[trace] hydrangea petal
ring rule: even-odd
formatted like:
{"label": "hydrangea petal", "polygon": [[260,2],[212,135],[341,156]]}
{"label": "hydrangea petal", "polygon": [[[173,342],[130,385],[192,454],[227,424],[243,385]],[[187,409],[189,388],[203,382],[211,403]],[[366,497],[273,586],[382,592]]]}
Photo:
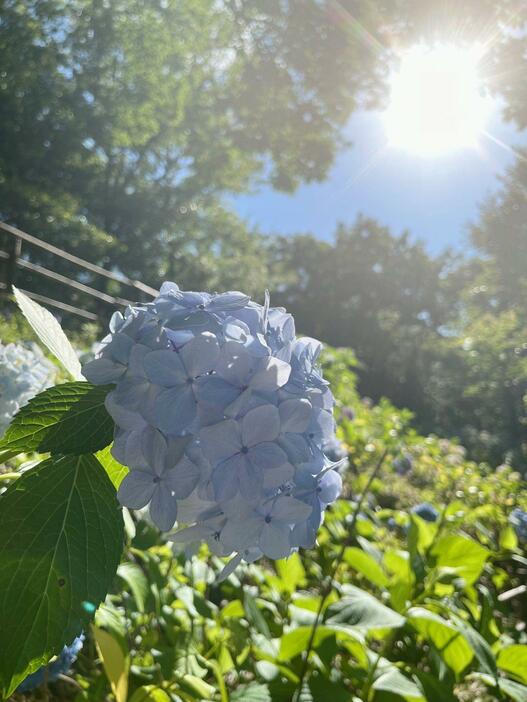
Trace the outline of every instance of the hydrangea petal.
{"label": "hydrangea petal", "polygon": [[319,486],[319,498],[324,504],[329,504],[335,501],[338,497],[342,490],[342,478],[335,470],[331,470],[324,475],[320,481]]}
{"label": "hydrangea petal", "polygon": [[181,348],[180,355],[186,370],[189,377],[194,378],[202,374],[209,372],[214,369],[219,353],[219,345],[216,337],[210,333],[204,333],[195,337]]}
{"label": "hydrangea petal", "polygon": [[184,384],[187,379],[187,373],[177,352],[165,349],[166,350],[155,350],[145,355],[143,363],[146,375],[150,381],[166,387],[170,387]]}
{"label": "hydrangea petal", "polygon": [[216,498],[221,502],[231,499],[238,493],[240,486],[241,473],[246,471],[248,462],[244,455],[237,454],[217,465],[213,472],[212,477]]}
{"label": "hydrangea petal", "polygon": [[142,442],[142,448],[146,463],[158,476],[162,475],[165,468],[167,455],[167,443],[165,438],[161,432],[154,429],[150,428],[143,433]]}
{"label": "hydrangea petal", "polygon": [[304,520],[308,518],[312,511],[312,505],[307,505],[301,501],[289,496],[281,496],[276,501],[273,507],[273,518],[291,523]]}
{"label": "hydrangea petal", "polygon": [[200,472],[198,467],[185,456],[174,468],[167,470],[164,477],[164,481],[171,489],[176,499],[184,499],[189,496],[192,491],[196,486],[200,477]]}
{"label": "hydrangea petal", "polygon": [[199,378],[196,382],[196,396],[198,401],[224,408],[231,404],[237,397],[240,392],[239,388],[231,384],[219,376],[212,376]]}
{"label": "hydrangea petal", "polygon": [[244,466],[239,471],[239,489],[242,496],[249,501],[254,501],[256,497],[261,493],[263,482],[263,475],[261,470],[257,466],[253,465],[250,461],[246,461]]}
{"label": "hydrangea petal", "polygon": [[101,357],[93,360],[83,366],[83,376],[91,383],[97,385],[107,384],[115,382],[126,372],[126,366],[105,357]]}
{"label": "hydrangea petal", "polygon": [[270,558],[278,560],[288,556],[291,548],[290,537],[290,530],[283,523],[275,524],[271,519],[271,523],[264,523],[260,536],[259,545],[263,553]]}
{"label": "hydrangea petal", "polygon": [[169,436],[176,436],[186,429],[195,419],[197,410],[196,406],[197,402],[190,384],[185,386],[167,389],[161,392],[155,401],[155,416],[157,427]]}
{"label": "hydrangea petal", "polygon": [[247,352],[242,344],[231,341],[227,341],[224,345],[220,354],[216,368],[216,373],[222,378],[230,384],[239,388],[248,382],[257,365],[257,362],[252,355]]}
{"label": "hydrangea petal", "polygon": [[149,513],[152,520],[161,531],[169,531],[173,526],[176,520],[177,514],[177,504],[172,495],[169,489],[165,486],[163,481],[157,485],[149,506]]}
{"label": "hydrangea petal", "polygon": [[282,431],[288,433],[301,433],[307,430],[312,414],[311,402],[304,398],[286,400],[279,405],[279,412]]}
{"label": "hydrangea petal", "polygon": [[286,453],[275,443],[270,442],[262,442],[249,450],[248,454],[249,460],[262,470],[274,469],[287,464],[288,460]]}
{"label": "hydrangea petal", "polygon": [[261,365],[251,380],[251,387],[256,390],[263,391],[271,391],[286,384],[289,378],[291,372],[291,368],[289,364],[277,358],[269,357],[262,361]]}
{"label": "hydrangea petal", "polygon": [[239,452],[242,447],[241,437],[237,422],[233,420],[225,420],[214,425],[202,429],[200,433],[200,442],[205,456],[211,460],[221,461]]}
{"label": "hydrangea petal", "polygon": [[131,470],[125,477],[121,483],[118,490],[118,498],[121,504],[132,509],[139,509],[145,507],[151,500],[155,490],[156,484],[154,481],[154,474],[138,470]]}
{"label": "hydrangea petal", "polygon": [[244,445],[250,447],[262,442],[272,441],[277,438],[280,432],[280,419],[277,407],[267,404],[251,410],[242,418],[242,441]]}
{"label": "hydrangea petal", "polygon": [[264,523],[263,519],[258,514],[243,520],[232,519],[227,521],[221,532],[221,538],[226,547],[232,551],[241,551],[258,541],[259,536],[262,530]]}

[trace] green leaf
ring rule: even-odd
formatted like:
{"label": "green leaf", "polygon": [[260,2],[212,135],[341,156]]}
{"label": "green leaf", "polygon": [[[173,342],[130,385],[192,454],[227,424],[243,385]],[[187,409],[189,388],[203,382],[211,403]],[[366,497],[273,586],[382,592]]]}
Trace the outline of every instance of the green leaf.
{"label": "green leaf", "polygon": [[415,674],[419,681],[424,692],[425,698],[428,702],[458,702],[458,698],[454,697],[452,687],[448,685],[446,680],[439,680],[437,676],[424,671],[416,670]]}
{"label": "green leaf", "polygon": [[365,630],[398,628],[404,625],[405,621],[404,617],[382,603],[372,595],[351,585],[345,586],[346,596],[328,608],[327,613],[327,623],[334,623],[343,624]]}
{"label": "green leaf", "polygon": [[349,547],[345,549],[344,560],[355,570],[363,575],[375,585],[381,588],[387,587],[388,579],[382,568],[373,557],[361,549],[354,547]]}
{"label": "green leaf", "polygon": [[[499,680],[499,688],[509,696],[510,698],[516,702],[527,702],[527,686],[502,677]],[[492,676],[482,673],[476,672],[471,674],[471,678],[480,680],[490,687],[495,689],[496,683]]]}
{"label": "green leaf", "polygon": [[519,678],[522,682],[527,683],[527,645],[515,644],[502,648],[499,652],[497,658],[497,664],[499,668]]}
{"label": "green leaf", "polygon": [[414,682],[402,674],[397,668],[393,667],[380,675],[373,683],[372,688],[376,690],[380,690],[389,692],[398,696],[409,702],[426,702],[421,691]]}
{"label": "green leaf", "polygon": [[460,631],[452,624],[435,613],[422,607],[414,607],[408,611],[408,621],[423,637],[432,643],[445,662],[454,672],[459,673],[470,663],[474,655],[472,648]]}
{"label": "green leaf", "polygon": [[121,464],[112,456],[111,452],[112,444],[110,444],[95,454],[97,459],[101,464],[105,470],[115,488],[118,489],[122,481],[129,471],[127,467]]}
{"label": "green leaf", "polygon": [[496,679],[498,674],[496,659],[490,646],[480,633],[476,630],[467,622],[456,615],[452,614],[452,620],[458,630],[462,633],[474,652],[481,666],[482,671],[491,675]]}
{"label": "green leaf", "polygon": [[349,690],[345,688],[337,678],[332,679],[327,675],[313,675],[309,677],[308,685],[303,687],[302,694],[297,702],[329,702],[351,702]]}
{"label": "green leaf", "polygon": [[104,405],[106,396],[112,386],[95,386],[85,382],[69,382],[47,389],[36,396],[16,414],[0,443],[0,450],[24,452],[37,451],[43,453],[59,453],[65,455],[78,455],[95,452],[105,447],[112,441],[114,424]]}
{"label": "green leaf", "polygon": [[124,640],[126,637],[127,624],[125,614],[123,610],[115,606],[107,600],[99,606],[95,613],[94,622],[98,628],[103,628],[113,634],[116,638]]}
{"label": "green leaf", "polygon": [[234,618],[238,619],[244,617],[244,611],[243,606],[240,600],[236,599],[227,603],[221,610],[220,615],[222,620],[229,618]]}
{"label": "green leaf", "polygon": [[416,581],[412,571],[409,552],[404,550],[395,550],[389,549],[385,551],[383,558],[383,564],[387,571],[393,574],[397,580],[411,585]]}
{"label": "green leaf", "polygon": [[477,581],[481,573],[485,563],[490,554],[488,550],[469,537],[460,535],[448,535],[439,539],[433,548],[432,552],[436,559],[436,568],[444,568],[455,569],[458,576],[464,579],[466,585],[470,585]]}
{"label": "green leaf", "polygon": [[131,562],[127,562],[119,565],[117,571],[117,575],[125,581],[133,595],[139,612],[145,612],[145,603],[149,593],[149,586],[148,579],[139,565]]}
{"label": "green leaf", "polygon": [[419,528],[419,523],[415,517],[412,514],[407,535],[407,543],[410,560],[411,569],[414,577],[417,582],[421,582],[425,579],[426,571],[424,553],[420,539],[422,533]]}
{"label": "green leaf", "polygon": [[250,684],[238,686],[231,694],[230,697],[231,702],[271,702],[271,695],[267,686],[259,683],[248,683]]}
{"label": "green leaf", "polygon": [[437,523],[428,522],[415,514],[410,514],[411,525],[415,525],[416,531],[416,547],[419,552],[424,554],[432,542],[437,531],[438,527]]}
{"label": "green leaf", "polygon": [[130,665],[130,659],[128,653],[124,648],[124,642],[116,638],[111,634],[97,627],[92,625],[92,632],[95,639],[99,655],[102,661],[104,669],[112,690],[117,702],[126,702],[128,689],[128,676]]}
{"label": "green leaf", "polygon": [[508,524],[501,530],[499,538],[499,544],[501,549],[513,551],[518,547],[518,538],[516,533],[512,525]]}
{"label": "green leaf", "polygon": [[[280,640],[280,646],[278,658],[281,661],[288,661],[295,657],[306,650],[311,634],[312,626],[302,626],[285,633]],[[316,649],[319,644],[326,638],[336,633],[331,628],[323,626],[318,626],[313,643],[313,649]]]}
{"label": "green leaf", "polygon": [[13,290],[16,301],[20,309],[39,338],[75,380],[83,380],[81,366],[78,357],[55,317],[48,311],[19,290],[13,286]]}
{"label": "green leaf", "polygon": [[246,616],[248,620],[256,629],[259,632],[268,638],[272,636],[268,625],[263,615],[260,610],[256,601],[246,589],[243,594],[243,600]]}
{"label": "green leaf", "polygon": [[128,702],[170,702],[170,698],[164,690],[154,685],[146,685],[137,689]]}
{"label": "green leaf", "polygon": [[123,521],[114,489],[102,467],[93,456],[51,458],[25,473],[0,497],[0,649],[0,693],[7,697],[27,675],[46,663],[86,627],[96,608],[106,595],[118,565],[123,543]]}
{"label": "green leaf", "polygon": [[[363,659],[364,653],[364,642],[363,638],[359,632],[352,631],[349,627],[338,625],[318,625],[313,642],[313,649],[316,650],[329,636],[335,636],[337,640],[342,642],[358,659]],[[312,631],[312,625],[307,626],[300,626],[286,633],[281,637],[279,652],[277,657],[279,661],[286,661],[290,660],[306,650]]]}
{"label": "green leaf", "polygon": [[280,581],[280,590],[287,592],[291,594],[300,586],[305,585],[305,571],[298,553],[293,553],[289,558],[277,561],[275,565]]}
{"label": "green leaf", "polygon": [[519,683],[509,680],[505,678],[500,678],[500,688],[516,702],[527,702],[527,687]]}

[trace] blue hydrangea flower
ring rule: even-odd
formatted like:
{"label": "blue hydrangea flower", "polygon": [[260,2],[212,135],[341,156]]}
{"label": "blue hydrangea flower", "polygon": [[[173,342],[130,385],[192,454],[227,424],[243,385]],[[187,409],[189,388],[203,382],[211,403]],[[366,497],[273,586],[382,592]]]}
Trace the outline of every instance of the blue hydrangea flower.
{"label": "blue hydrangea flower", "polygon": [[291,523],[301,523],[308,519],[312,511],[312,506],[290,496],[279,494],[277,496],[261,502],[251,509],[247,504],[246,510],[241,511],[238,504],[231,512],[227,511],[228,519],[222,530],[221,537],[222,542],[233,551],[242,551],[251,547],[257,547],[265,555],[273,559],[281,559],[289,555],[291,551]]}
{"label": "blue hydrangea flower", "polygon": [[520,541],[527,541],[527,513],[519,508],[515,508],[511,513],[509,518],[512,525]]}
{"label": "blue hydrangea flower", "polygon": [[155,350],[145,354],[143,364],[146,377],[150,382],[163,388],[154,401],[154,418],[156,425],[167,435],[177,436],[195,421],[197,414],[196,388],[203,377],[207,380],[211,369],[215,367],[219,352],[219,343],[213,334],[206,332],[192,338],[182,347]]}
{"label": "blue hydrangea flower", "polygon": [[413,462],[412,457],[409,453],[405,453],[398,457],[393,461],[393,467],[396,473],[402,476],[408,473],[412,468]]}
{"label": "blue hydrangea flower", "polygon": [[171,536],[175,542],[192,544],[204,540],[217,555],[234,555],[234,564],[260,557],[282,558],[298,547],[313,545],[325,508],[338,497],[342,484],[328,455],[335,443],[332,393],[317,364],[322,345],[314,339],[296,337],[293,317],[281,308],[270,308],[268,296],[261,306],[239,292],[215,294],[182,291],[173,283],[165,283],[154,302],[134,307],[112,317],[109,335],[101,342],[96,358],[84,366],[85,377],[94,384],[115,383],[115,388],[107,397],[106,406],[116,425],[112,454],[131,469],[117,493],[122,504],[136,510],[148,505],[152,519],[164,532],[172,529],[176,520],[188,526]]}
{"label": "blue hydrangea flower", "polygon": [[439,514],[435,507],[428,502],[424,502],[414,506],[411,510],[412,513],[415,514],[425,521],[433,523],[437,521]]}
{"label": "blue hydrangea flower", "polygon": [[200,433],[200,440],[205,456],[216,465],[211,475],[217,499],[221,501],[230,499],[239,492],[249,501],[262,492],[264,486],[277,487],[293,476],[294,468],[289,464],[287,455],[276,442],[280,432],[280,413],[274,405],[266,404],[248,411],[239,421],[229,419],[204,428]]}
{"label": "blue hydrangea flower", "polygon": [[296,483],[295,497],[311,506],[311,513],[305,521],[297,523],[293,529],[291,539],[294,544],[301,547],[308,547],[314,543],[317,532],[322,522],[325,508],[337,499],[342,489],[342,480],[340,476],[334,469],[314,475],[307,469],[298,471]]}
{"label": "blue hydrangea flower", "polygon": [[30,675],[21,683],[17,689],[17,693],[26,693],[31,691],[43,684],[45,682],[54,682],[62,674],[66,674],[70,669],[77,658],[82,648],[85,639],[84,634],[80,634],[69,646],[65,646],[56,659],[46,666],[42,667]]}
{"label": "blue hydrangea flower", "polygon": [[4,345],[0,343],[0,436],[5,432],[13,417],[31,398],[52,384],[55,373],[53,364],[47,360],[35,343],[28,347],[18,344],[10,344]]}
{"label": "blue hydrangea flower", "polygon": [[340,462],[347,458],[347,453],[342,443],[338,439],[337,437],[333,437],[324,445],[323,449],[325,454],[331,461],[336,462]]}
{"label": "blue hydrangea flower", "polygon": [[119,488],[118,497],[122,504],[134,509],[140,509],[150,503],[150,515],[154,523],[162,530],[169,530],[173,525],[177,516],[177,501],[188,497],[199,481],[200,475],[199,468],[183,453],[191,437],[166,439],[161,432],[151,429],[143,433],[142,450],[144,461],[144,469],[138,468],[127,474]]}

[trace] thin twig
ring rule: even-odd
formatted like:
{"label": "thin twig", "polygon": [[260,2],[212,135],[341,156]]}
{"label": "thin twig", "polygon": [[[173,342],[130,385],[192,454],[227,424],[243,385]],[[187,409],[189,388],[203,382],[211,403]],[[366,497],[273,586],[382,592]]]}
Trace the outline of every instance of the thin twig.
{"label": "thin twig", "polygon": [[[320,593],[321,598],[311,630],[309,639],[303,659],[302,666],[297,687],[293,698],[293,702],[299,702],[301,692],[308,668],[310,655],[312,651],[317,630],[319,625],[324,618],[324,608],[327,600],[333,588],[333,582],[337,571],[342,561],[347,545],[347,540],[344,540],[334,562],[330,573],[325,580]],[[354,536],[356,524],[359,514],[367,494],[374,480],[377,476],[389,451],[385,450],[371,473],[369,477],[366,485],[360,496],[349,527],[349,533],[350,537]]]}

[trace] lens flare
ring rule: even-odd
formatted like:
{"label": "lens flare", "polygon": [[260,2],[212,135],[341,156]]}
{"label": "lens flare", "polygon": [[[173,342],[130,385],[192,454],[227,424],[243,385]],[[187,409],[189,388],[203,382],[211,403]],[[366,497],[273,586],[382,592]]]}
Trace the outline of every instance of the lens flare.
{"label": "lens flare", "polygon": [[461,148],[476,148],[489,116],[490,99],[483,94],[478,68],[482,52],[479,47],[462,48],[447,45],[430,47],[418,45],[403,54],[398,70],[393,73],[390,83],[390,102],[384,116],[389,145],[431,158]]}

